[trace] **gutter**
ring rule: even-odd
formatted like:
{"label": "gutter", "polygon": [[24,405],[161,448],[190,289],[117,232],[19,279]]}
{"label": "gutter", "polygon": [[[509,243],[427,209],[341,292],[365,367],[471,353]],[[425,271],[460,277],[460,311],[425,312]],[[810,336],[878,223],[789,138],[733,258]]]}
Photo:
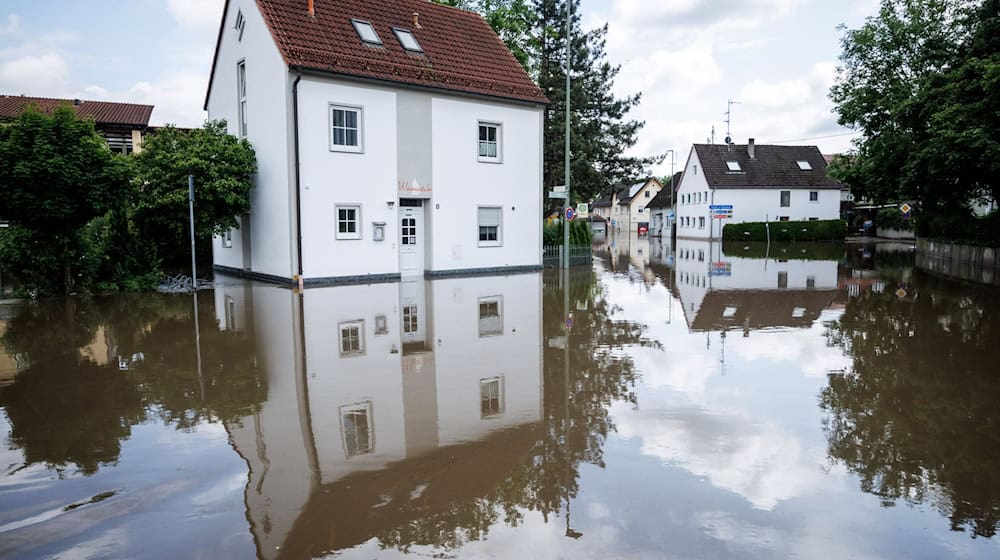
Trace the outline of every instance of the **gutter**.
{"label": "gutter", "polygon": [[304,273],[302,241],[301,206],[300,152],[299,137],[298,98],[298,87],[299,83],[302,78],[302,70],[300,66],[291,68],[296,72],[296,78],[293,83],[292,87],[293,105],[293,134],[294,156],[295,189],[296,201],[295,213],[296,219],[296,230],[297,270],[298,282],[302,285]]}

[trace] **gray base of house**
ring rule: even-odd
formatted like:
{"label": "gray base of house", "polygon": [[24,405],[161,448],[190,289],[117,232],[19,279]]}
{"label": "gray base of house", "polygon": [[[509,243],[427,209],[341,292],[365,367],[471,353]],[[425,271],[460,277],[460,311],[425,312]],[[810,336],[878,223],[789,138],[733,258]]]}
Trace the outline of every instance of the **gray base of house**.
{"label": "gray base of house", "polygon": [[[524,265],[518,266],[475,268],[433,271],[424,271],[424,277],[430,279],[520,274],[543,271],[543,267],[539,265]],[[306,288],[346,285],[371,284],[398,282],[403,277],[398,273],[310,278],[306,278],[303,283]],[[296,280],[292,278],[267,274],[220,265],[213,265],[214,271],[227,275],[281,285],[292,286],[297,284]]]}

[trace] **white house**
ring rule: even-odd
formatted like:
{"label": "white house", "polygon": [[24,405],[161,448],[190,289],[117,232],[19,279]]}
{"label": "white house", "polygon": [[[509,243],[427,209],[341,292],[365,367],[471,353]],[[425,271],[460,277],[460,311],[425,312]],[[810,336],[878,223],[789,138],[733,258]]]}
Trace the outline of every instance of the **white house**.
{"label": "white house", "polygon": [[[677,195],[677,237],[720,239],[723,225],[746,222],[828,220],[840,218],[841,184],[827,176],[825,159],[816,146],[792,146],[756,145],[752,138],[747,145],[698,144],[693,146],[683,173]],[[715,219],[711,210],[712,205],[731,206],[731,218]]]}
{"label": "white house", "polygon": [[611,222],[611,228],[634,232],[643,226],[649,228],[649,212],[646,207],[663,188],[662,184],[657,178],[653,177],[640,182],[627,185],[619,185],[611,189],[610,193],[604,195],[592,205],[593,212]]}
{"label": "white house", "polygon": [[386,0],[378,2],[319,0],[226,0],[205,105],[210,119],[227,119],[230,133],[247,138],[257,151],[258,171],[249,214],[240,217],[240,227],[213,240],[215,269],[285,284],[301,279],[306,284],[389,281],[412,275],[453,275],[473,272],[535,270],[541,267],[542,119],[545,97],[485,21],[478,14],[417,0]]}

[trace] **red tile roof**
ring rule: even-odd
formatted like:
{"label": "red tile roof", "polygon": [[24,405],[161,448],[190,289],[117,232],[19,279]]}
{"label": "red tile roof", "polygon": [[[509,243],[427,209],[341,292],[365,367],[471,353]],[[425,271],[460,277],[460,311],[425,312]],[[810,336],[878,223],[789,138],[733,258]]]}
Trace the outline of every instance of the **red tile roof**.
{"label": "red tile roof", "polygon": [[[315,17],[308,13],[306,0],[257,0],[257,4],[286,63],[290,66],[339,74],[536,103],[547,103],[547,99],[492,29],[478,14],[421,0],[315,0]],[[382,40],[382,45],[363,44],[352,24],[352,19],[370,22]],[[424,53],[409,52],[403,49],[392,30],[397,27],[412,32]],[[419,14],[419,27],[414,24],[414,12]]]}
{"label": "red tile roof", "polygon": [[112,125],[121,125],[133,127],[147,127],[154,107],[150,105],[112,102],[46,98],[19,96],[0,95],[0,118],[15,118],[22,112],[26,105],[33,104],[44,113],[50,113],[62,104],[68,104],[79,117],[85,118],[89,117],[94,119],[97,124]]}

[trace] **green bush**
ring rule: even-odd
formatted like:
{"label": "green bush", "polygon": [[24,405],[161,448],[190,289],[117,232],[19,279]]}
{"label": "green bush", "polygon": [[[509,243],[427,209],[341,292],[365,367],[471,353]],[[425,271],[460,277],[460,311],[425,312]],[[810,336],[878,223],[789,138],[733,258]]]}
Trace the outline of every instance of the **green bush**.
{"label": "green bush", "polygon": [[843,240],[846,236],[846,222],[839,220],[801,221],[773,222],[749,222],[737,224],[729,224],[723,227],[723,239],[733,241],[768,241],[768,227],[770,231],[770,241],[774,242],[783,241],[818,241]]}
{"label": "green bush", "polygon": [[[589,222],[583,221],[574,221],[570,223],[570,246],[589,246],[592,242],[592,231]],[[543,241],[544,245],[561,245],[563,242],[563,228],[561,223],[553,224],[546,224],[543,228]]]}
{"label": "green bush", "polygon": [[722,249],[724,256],[761,259],[766,257],[793,260],[830,260],[839,261],[845,258],[846,246],[841,243],[816,243],[812,242],[798,243],[779,242],[770,244],[755,241],[743,242],[728,241],[724,243]]}
{"label": "green bush", "polygon": [[915,222],[911,213],[911,219],[904,218],[902,212],[897,208],[882,208],[877,214],[875,222],[876,227],[884,229],[890,229],[902,231],[913,231]]}

